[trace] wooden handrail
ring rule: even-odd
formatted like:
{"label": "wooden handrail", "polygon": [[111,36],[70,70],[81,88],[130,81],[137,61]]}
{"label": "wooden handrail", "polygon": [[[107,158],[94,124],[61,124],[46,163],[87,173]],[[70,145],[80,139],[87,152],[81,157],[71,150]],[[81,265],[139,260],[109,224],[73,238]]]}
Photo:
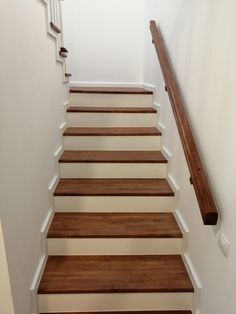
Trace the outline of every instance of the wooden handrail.
{"label": "wooden handrail", "polygon": [[150,28],[153,40],[159,60],[166,86],[172,108],[183,147],[190,173],[191,176],[190,181],[194,187],[199,206],[204,224],[207,225],[213,225],[217,224],[218,217],[218,213],[217,209],[203,165],[200,158],[199,154],[190,125],[185,109],[185,107],[179,86],[176,79],[166,47],[161,33],[155,21],[150,21]]}

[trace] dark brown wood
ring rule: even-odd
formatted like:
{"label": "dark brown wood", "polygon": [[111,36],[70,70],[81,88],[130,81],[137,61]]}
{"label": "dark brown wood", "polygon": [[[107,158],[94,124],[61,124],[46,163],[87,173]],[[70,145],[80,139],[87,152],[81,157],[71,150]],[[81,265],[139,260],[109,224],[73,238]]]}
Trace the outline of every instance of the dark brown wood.
{"label": "dark brown wood", "polygon": [[[192,312],[191,311],[179,310],[170,311],[166,310],[168,311],[112,311],[100,312],[99,310],[99,314],[192,314]],[[50,313],[53,314],[98,314],[98,312],[72,312],[68,313],[64,312],[62,313]],[[42,314],[49,314],[47,313],[39,313]]]}
{"label": "dark brown wood", "polygon": [[160,136],[161,132],[157,129],[154,127],[68,127],[63,134],[65,136]]}
{"label": "dark brown wood", "polygon": [[129,88],[123,87],[125,88],[119,87],[71,87],[70,89],[70,93],[87,93],[106,94],[148,94],[152,95],[153,93],[154,92],[141,88]]}
{"label": "dark brown wood", "polygon": [[174,196],[174,193],[168,183],[166,179],[60,179],[54,193],[55,196]]}
{"label": "dark brown wood", "polygon": [[50,25],[53,30],[57,33],[61,33],[61,30],[52,22],[50,22]]}
{"label": "dark brown wood", "polygon": [[71,77],[73,75],[70,73],[65,73],[66,78],[67,77]]}
{"label": "dark brown wood", "polygon": [[63,58],[67,58],[67,54],[61,51],[59,51],[59,55]]}
{"label": "dark brown wood", "polygon": [[217,224],[218,217],[218,213],[217,209],[207,176],[202,163],[200,157],[190,125],[185,108],[184,102],[181,93],[180,88],[177,82],[171,62],[160,30],[157,26],[155,21],[150,21],[150,27],[156,50],[162,70],[169,97],[171,103],[177,126],[190,172],[199,206],[204,224],[209,225],[213,225]]}
{"label": "dark brown wood", "polygon": [[112,163],[167,163],[167,160],[160,151],[75,151],[64,151],[62,155],[59,160],[60,163],[95,163],[93,162],[102,163],[107,163],[105,162]]}
{"label": "dark brown wood", "polygon": [[138,256],[49,256],[39,287],[38,292],[40,294],[99,293],[140,292],[194,292],[193,286],[188,275],[181,257],[177,255],[160,255],[158,256],[152,255]]}
{"label": "dark brown wood", "polygon": [[47,237],[50,238],[182,238],[182,234],[172,213],[55,213],[52,223],[49,229]]}
{"label": "dark brown wood", "polygon": [[64,47],[60,47],[60,51],[66,53],[68,53],[68,50]]}
{"label": "dark brown wood", "polygon": [[148,113],[155,113],[157,112],[156,109],[155,109],[151,107],[87,107],[89,106],[81,107],[76,106],[74,107],[69,107],[67,110],[67,112],[72,112],[76,113],[79,112],[98,113],[141,113],[139,114]]}

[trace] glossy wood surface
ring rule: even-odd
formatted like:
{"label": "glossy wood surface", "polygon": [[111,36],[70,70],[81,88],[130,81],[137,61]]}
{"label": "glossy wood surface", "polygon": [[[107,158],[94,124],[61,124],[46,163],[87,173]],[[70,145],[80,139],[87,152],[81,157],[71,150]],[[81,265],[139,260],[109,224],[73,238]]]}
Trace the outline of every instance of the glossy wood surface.
{"label": "glossy wood surface", "polygon": [[152,136],[150,135],[156,136],[160,136],[161,132],[157,129],[154,127],[68,127],[63,134],[65,136]]}
{"label": "glossy wood surface", "polygon": [[40,294],[81,293],[108,293],[131,292],[193,292],[193,287],[180,255],[158,255],[122,256],[118,256],[49,256],[39,287],[38,292]]}
{"label": "glossy wood surface", "polygon": [[91,112],[100,113],[143,113],[155,113],[157,112],[154,108],[150,107],[91,107],[86,106],[84,107],[74,106],[76,107],[69,107],[67,110],[67,112],[88,112],[93,113]]}
{"label": "glossy wood surface", "polygon": [[87,93],[106,94],[147,94],[152,95],[153,93],[154,92],[141,88],[134,88],[110,87],[71,87],[70,89],[70,93]]}
{"label": "glossy wood surface", "polygon": [[167,163],[167,160],[160,151],[75,151],[68,150],[64,151],[59,159],[59,163]]}
{"label": "glossy wood surface", "polygon": [[117,213],[55,213],[54,217],[47,236],[49,238],[182,238],[182,234],[180,229],[178,226],[172,213]]}
{"label": "glossy wood surface", "polygon": [[199,206],[204,224],[209,225],[213,225],[217,224],[218,216],[218,212],[206,173],[200,157],[186,111],[181,91],[176,78],[162,35],[159,28],[157,26],[155,21],[150,21],[150,27],[154,43],[161,67],[172,108],[181,140],[191,176],[191,181],[194,187]]}
{"label": "glossy wood surface", "polygon": [[55,196],[174,196],[174,193],[168,183],[166,179],[60,179],[54,193]]}
{"label": "glossy wood surface", "polygon": [[[103,312],[99,311],[99,313],[97,312],[73,312],[67,313],[69,312],[57,313],[50,313],[53,314],[192,314],[192,312],[190,311],[181,310],[178,310],[174,311],[109,311]],[[48,314],[46,313],[39,313],[42,314]]]}

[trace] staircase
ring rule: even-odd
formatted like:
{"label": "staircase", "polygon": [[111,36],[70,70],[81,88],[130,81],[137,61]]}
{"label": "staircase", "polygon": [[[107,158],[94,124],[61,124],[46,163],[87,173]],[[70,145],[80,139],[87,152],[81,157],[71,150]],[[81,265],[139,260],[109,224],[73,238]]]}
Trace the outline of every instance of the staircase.
{"label": "staircase", "polygon": [[64,133],[64,151],[59,161],[60,180],[54,192],[54,206],[55,214],[47,235],[48,259],[38,290],[39,313],[64,313],[91,314],[95,312],[118,314],[122,311],[126,314],[191,314],[194,289],[181,257],[183,236],[173,214],[174,193],[167,181],[167,161],[160,151],[161,147],[161,133],[156,128],[156,110],[152,107],[153,99],[152,92],[139,88],[75,88],[71,90],[71,106],[67,111],[68,126]]}

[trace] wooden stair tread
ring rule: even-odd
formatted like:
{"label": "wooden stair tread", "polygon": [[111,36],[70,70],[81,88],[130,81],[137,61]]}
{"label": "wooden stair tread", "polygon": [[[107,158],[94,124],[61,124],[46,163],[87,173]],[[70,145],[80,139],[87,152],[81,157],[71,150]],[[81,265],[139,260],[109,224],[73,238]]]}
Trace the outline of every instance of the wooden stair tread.
{"label": "wooden stair tread", "polygon": [[148,90],[147,90],[143,88],[135,88],[109,87],[71,87],[70,89],[70,93],[87,93],[106,94],[139,94],[144,95],[151,94],[152,96],[153,92]]}
{"label": "wooden stair tread", "polygon": [[59,160],[59,163],[91,163],[95,162],[100,163],[167,163],[167,160],[160,151],[72,151],[68,150],[64,151]]}
{"label": "wooden stair tread", "polygon": [[[192,314],[192,312],[187,310],[172,310],[170,311],[166,310],[162,311],[112,311],[100,312],[102,311],[96,312],[70,312],[50,313],[53,314],[99,314],[97,313],[102,314]],[[47,313],[39,313],[42,314],[49,314]]]}
{"label": "wooden stair tread", "polygon": [[121,256],[49,256],[46,265],[38,290],[38,294],[85,293],[108,293],[131,292],[193,292],[193,287],[182,260],[181,256],[177,255],[157,255]]}
{"label": "wooden stair tread", "polygon": [[90,113],[154,113],[158,112],[152,107],[90,107],[86,106],[84,107],[72,106],[67,109],[67,112],[74,113],[79,113],[83,112]]}
{"label": "wooden stair tread", "polygon": [[64,131],[63,135],[66,136],[151,136],[160,136],[161,132],[157,129],[154,127],[69,127]]}
{"label": "wooden stair tread", "polygon": [[172,213],[55,213],[52,223],[49,229],[47,237],[50,238],[182,238],[182,234]]}
{"label": "wooden stair tread", "polygon": [[60,179],[54,193],[55,196],[175,196],[171,188],[166,179]]}

